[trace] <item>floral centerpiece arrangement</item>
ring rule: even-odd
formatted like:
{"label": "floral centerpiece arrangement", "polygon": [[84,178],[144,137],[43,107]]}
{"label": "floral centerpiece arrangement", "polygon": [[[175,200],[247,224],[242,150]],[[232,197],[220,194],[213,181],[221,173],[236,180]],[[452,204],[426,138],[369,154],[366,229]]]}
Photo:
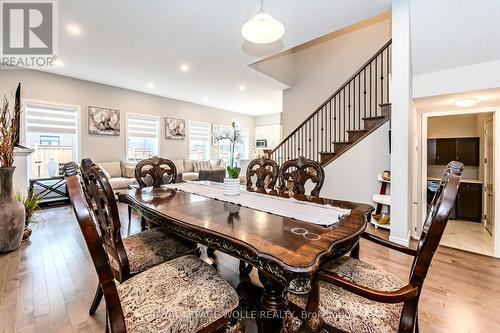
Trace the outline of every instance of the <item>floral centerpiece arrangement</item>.
{"label": "floral centerpiece arrangement", "polygon": [[235,155],[235,149],[239,144],[243,142],[242,135],[239,123],[235,120],[231,123],[231,128],[226,128],[221,131],[220,135],[216,137],[216,141],[226,140],[230,140],[230,150],[229,163],[227,166],[227,176],[224,180],[225,188],[225,195],[238,195],[240,192],[240,183],[239,176],[241,168],[237,166]]}

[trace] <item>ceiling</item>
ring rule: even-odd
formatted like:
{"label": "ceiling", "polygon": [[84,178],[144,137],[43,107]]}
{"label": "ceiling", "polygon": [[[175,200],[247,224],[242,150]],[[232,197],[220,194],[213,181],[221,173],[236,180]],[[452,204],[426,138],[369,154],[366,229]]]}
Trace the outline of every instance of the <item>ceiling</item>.
{"label": "ceiling", "polygon": [[[252,44],[244,41],[240,34],[241,27],[256,10],[257,0],[108,0],[59,0],[59,58],[65,65],[49,70],[54,73],[120,87],[248,114],[257,115],[281,112],[281,95],[284,85],[248,67],[252,63],[390,9],[391,0],[266,0],[264,10],[285,24],[286,32],[282,40],[266,46]],[[78,36],[68,32],[68,25],[75,25],[82,31]],[[182,64],[189,65],[189,71],[180,70]]]}
{"label": "ceiling", "polygon": [[[428,97],[418,98],[414,99],[416,109],[420,111],[448,111],[469,109],[496,108],[500,107],[500,88],[496,88],[492,89],[488,89],[463,93],[450,94]],[[460,99],[465,99],[467,98],[473,98],[477,99],[477,103],[475,105],[466,108],[455,106],[453,102]]]}
{"label": "ceiling", "polygon": [[415,75],[486,62],[500,59],[500,30],[499,26],[500,18],[500,0],[482,0],[478,1],[464,0],[446,0],[442,1],[430,0],[411,1],[411,24],[412,70]]}

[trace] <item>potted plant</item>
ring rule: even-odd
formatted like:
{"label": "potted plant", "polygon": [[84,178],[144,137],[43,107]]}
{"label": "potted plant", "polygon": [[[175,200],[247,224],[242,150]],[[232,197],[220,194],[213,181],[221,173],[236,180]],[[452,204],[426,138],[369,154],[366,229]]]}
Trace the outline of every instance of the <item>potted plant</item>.
{"label": "potted plant", "polygon": [[14,196],[12,183],[13,175],[15,169],[14,162],[14,150],[17,140],[17,130],[20,117],[20,110],[18,105],[12,109],[5,95],[0,108],[0,253],[8,252],[16,250],[21,244],[25,223],[25,210],[23,204],[18,201]]}
{"label": "potted plant", "polygon": [[35,224],[42,221],[41,217],[35,213],[39,209],[39,205],[41,198],[39,195],[35,195],[34,193],[30,193],[24,196],[20,191],[17,191],[15,195],[16,199],[24,205],[25,209],[25,223],[22,241],[28,240],[32,233],[31,225]]}
{"label": "potted plant", "polygon": [[224,194],[233,196],[240,194],[240,183],[239,176],[241,168],[236,165],[235,155],[235,151],[236,145],[242,143],[242,136],[241,131],[239,125],[237,121],[233,121],[230,129],[223,129],[220,134],[216,139],[217,141],[224,140],[230,140],[230,149],[229,164],[226,169],[227,169],[227,176],[224,180]]}

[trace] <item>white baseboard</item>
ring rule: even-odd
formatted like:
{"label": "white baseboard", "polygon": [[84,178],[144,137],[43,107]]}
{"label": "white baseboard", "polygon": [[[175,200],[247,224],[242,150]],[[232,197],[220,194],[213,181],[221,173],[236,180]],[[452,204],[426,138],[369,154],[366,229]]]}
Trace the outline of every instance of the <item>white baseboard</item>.
{"label": "white baseboard", "polygon": [[409,246],[410,235],[408,233],[407,239],[403,238],[392,236],[389,237],[389,241],[402,245],[407,246]]}

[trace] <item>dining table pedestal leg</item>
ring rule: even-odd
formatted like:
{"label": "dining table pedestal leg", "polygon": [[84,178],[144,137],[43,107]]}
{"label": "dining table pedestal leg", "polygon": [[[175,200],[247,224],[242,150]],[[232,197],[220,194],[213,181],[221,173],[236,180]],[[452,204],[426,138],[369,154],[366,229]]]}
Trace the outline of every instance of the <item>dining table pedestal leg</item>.
{"label": "dining table pedestal leg", "polygon": [[259,279],[262,284],[264,288],[261,300],[261,305],[265,311],[276,312],[284,311],[288,309],[288,305],[287,292],[286,286],[281,282],[271,276],[270,275],[259,270],[258,275],[259,275]]}

